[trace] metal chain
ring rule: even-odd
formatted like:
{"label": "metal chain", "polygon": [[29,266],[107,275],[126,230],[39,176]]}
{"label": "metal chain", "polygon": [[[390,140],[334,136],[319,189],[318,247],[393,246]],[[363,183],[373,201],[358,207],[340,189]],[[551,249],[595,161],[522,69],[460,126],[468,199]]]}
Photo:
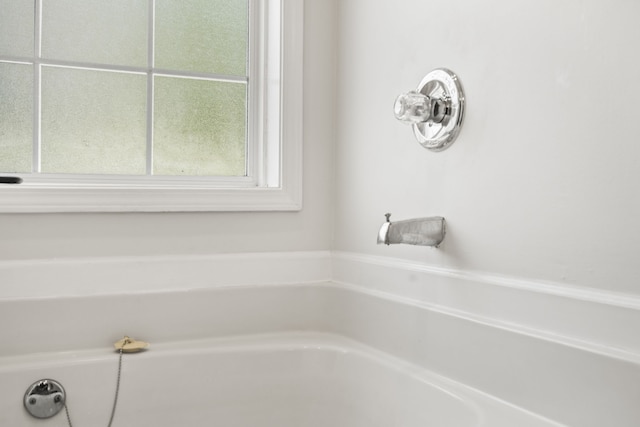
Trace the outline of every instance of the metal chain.
{"label": "metal chain", "polygon": [[[119,362],[118,367],[116,388],[112,410],[109,422],[107,427],[111,427],[115,415],[118,399],[122,367],[123,351],[122,346],[119,351]],[[73,427],[69,413],[68,407],[65,400],[65,411],[69,427]]]}
{"label": "metal chain", "polygon": [[66,405],[66,400],[65,402],[65,411],[69,427],[73,427],[70,417],[67,404]]}
{"label": "metal chain", "polygon": [[119,351],[119,360],[117,376],[116,390],[115,393],[113,405],[108,427],[111,427],[115,415],[119,392],[121,375],[122,365],[123,352],[124,344]]}

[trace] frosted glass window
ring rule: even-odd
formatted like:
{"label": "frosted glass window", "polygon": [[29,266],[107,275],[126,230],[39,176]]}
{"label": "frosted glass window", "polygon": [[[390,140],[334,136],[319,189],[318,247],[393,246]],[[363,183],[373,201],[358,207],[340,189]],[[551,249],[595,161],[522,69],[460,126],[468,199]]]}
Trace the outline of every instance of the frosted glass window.
{"label": "frosted glass window", "polygon": [[34,51],[34,1],[18,0],[0,0],[0,55],[17,56],[32,56]]}
{"label": "frosted glass window", "polygon": [[180,78],[156,77],[155,83],[154,156],[154,174],[163,175],[214,175],[237,176],[245,175],[246,131],[246,84]]}
{"label": "frosted glass window", "polygon": [[32,162],[33,135],[32,131],[33,111],[33,70],[31,66],[20,64],[8,64],[0,63],[0,171],[13,172],[31,172]]}
{"label": "frosted glass window", "polygon": [[[39,174],[230,177],[246,178],[238,181],[250,186],[249,157],[257,159],[258,142],[248,148],[249,77],[247,67],[249,31],[249,0],[0,0],[0,173],[15,172]],[[260,3],[253,3],[257,19]]]}
{"label": "frosted glass window", "polygon": [[156,33],[155,44],[156,66],[160,68],[186,70],[227,75],[245,75],[247,59],[248,7],[247,0],[156,0]]}
{"label": "frosted glass window", "polygon": [[146,76],[134,74],[49,67],[44,67],[42,74],[42,172],[50,173],[123,174],[145,174],[146,164]]}
{"label": "frosted glass window", "polygon": [[[92,63],[144,66],[148,63],[148,12],[149,8],[147,0],[47,0],[42,2],[42,58]],[[173,1],[179,5],[182,1]]]}

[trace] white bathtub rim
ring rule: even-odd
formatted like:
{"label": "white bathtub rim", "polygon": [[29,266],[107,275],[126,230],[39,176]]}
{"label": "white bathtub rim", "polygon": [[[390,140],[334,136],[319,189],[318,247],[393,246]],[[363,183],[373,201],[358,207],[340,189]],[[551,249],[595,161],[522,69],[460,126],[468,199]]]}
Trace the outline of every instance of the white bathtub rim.
{"label": "white bathtub rim", "polygon": [[333,289],[344,290],[396,303],[418,308],[445,315],[462,319],[478,324],[533,338],[615,359],[640,365],[640,354],[629,350],[552,332],[515,323],[512,323],[443,305],[433,303],[418,299],[364,286],[351,283],[344,283],[335,281],[276,283],[217,285],[154,289],[134,289],[127,292],[111,292],[88,294],[66,294],[51,296],[31,296],[0,299],[0,305],[13,302],[24,301],[84,300],[88,298],[145,296],[168,295],[185,295],[199,293],[244,291],[272,289]]}
{"label": "white bathtub rim", "polygon": [[[640,311],[640,296],[558,283],[497,275],[488,273],[450,269],[409,261],[403,259],[340,251],[301,251],[297,252],[232,253],[221,254],[165,255],[109,257],[36,259],[30,260],[0,260],[0,274],[16,274],[22,270],[54,267],[95,268],[94,276],[97,280],[110,267],[150,266],[172,264],[178,269],[185,271],[194,263],[203,268],[213,269],[213,264],[218,263],[215,268],[231,261],[247,263],[249,267],[240,271],[233,271],[234,275],[241,275],[246,271],[250,271],[257,263],[279,261],[285,263],[290,268],[295,268],[295,264],[300,261],[310,261],[316,271],[312,272],[310,278],[304,274],[309,270],[301,267],[294,272],[302,277],[284,282],[268,277],[253,281],[249,284],[262,285],[292,283],[308,283],[328,281],[343,282],[331,269],[331,262],[343,260],[407,271],[413,271],[435,276],[461,279],[466,281],[542,294],[636,310]],[[128,288],[119,288],[111,285],[103,288],[91,289],[94,285],[75,286],[66,292],[64,284],[57,283],[54,296],[98,295],[136,291],[157,291],[162,290],[173,291],[182,289],[215,287],[220,286],[242,286],[245,282],[241,278],[229,283],[226,275],[222,274],[222,278],[205,276],[207,283],[186,283],[182,285],[172,285],[149,283],[148,277],[134,278]],[[45,295],[47,290],[40,287],[35,297]],[[0,300],[7,298],[5,289],[0,289]],[[47,280],[51,278],[42,275],[41,280]],[[20,286],[35,286],[32,282]],[[29,295],[16,295],[17,299]]]}
{"label": "white bathtub rim", "polygon": [[564,346],[569,347],[636,364],[640,364],[640,354],[624,349],[604,345],[594,342],[578,339],[566,335],[556,334],[543,330],[527,327],[520,324],[506,322],[441,305],[431,303],[416,299],[378,290],[373,290],[357,285],[334,281],[325,285],[325,286],[349,290],[382,299],[462,319],[478,324],[526,336],[532,338],[551,342]]}
{"label": "white bathtub rim", "polygon": [[[281,252],[199,255],[173,255],[97,258],[0,261],[0,303],[32,299],[36,300],[114,295],[138,295],[174,292],[191,292],[208,289],[213,289],[330,284],[357,286],[359,291],[370,290],[383,293],[377,295],[409,303],[418,302],[424,307],[485,324],[565,344],[636,363],[640,360],[640,341],[626,326],[614,324],[618,314],[628,315],[630,310],[640,323],[640,297],[529,280],[441,268],[395,258],[345,252],[310,251],[306,252]],[[561,319],[553,319],[543,313],[526,319],[500,309],[492,313],[451,300],[443,302],[428,296],[411,294],[411,283],[400,283],[401,286],[386,285],[383,290],[377,289],[375,284],[354,280],[353,270],[348,280],[340,276],[345,273],[335,266],[346,261],[348,269],[354,270],[375,266],[387,274],[415,272],[427,278],[450,278],[464,281],[483,297],[508,295],[503,304],[516,303],[531,294],[552,301],[559,312],[571,310],[579,300],[592,305],[579,308],[588,315],[596,310],[600,318],[589,316],[591,320],[607,326],[601,331],[589,330],[584,326],[566,328]],[[63,278],[53,288],[47,283],[56,272],[63,271]],[[434,292],[432,288],[449,289],[443,284],[432,287],[427,284],[420,287],[421,291]],[[80,268],[79,279],[66,270]],[[518,292],[516,297],[503,293],[500,288]],[[25,272],[31,281],[23,284],[19,278]],[[274,262],[279,268],[264,268]],[[247,267],[241,269],[235,268],[239,264]],[[615,328],[615,334],[607,333]],[[122,269],[125,273],[112,271]]]}
{"label": "white bathtub rim", "polygon": [[319,281],[302,281],[280,282],[266,282],[259,284],[227,284],[205,285],[196,284],[194,285],[183,285],[174,288],[170,287],[165,287],[157,289],[152,287],[148,288],[135,288],[130,290],[113,292],[109,291],[98,291],[91,293],[78,292],[76,293],[63,293],[59,295],[47,295],[21,296],[0,298],[0,304],[23,301],[44,301],[67,300],[80,300],[89,298],[149,296],[162,295],[183,295],[201,292],[245,291],[254,289],[261,290],[272,288],[313,288],[318,287],[340,285],[327,280]]}
{"label": "white bathtub rim", "polygon": [[[309,261],[315,268],[311,278],[290,280],[286,283],[301,282],[342,281],[331,269],[331,262],[343,260],[401,270],[418,272],[441,277],[447,277],[512,289],[518,289],[539,294],[545,294],[635,310],[640,310],[640,296],[577,286],[569,284],[498,275],[484,272],[458,270],[439,267],[392,257],[384,257],[358,253],[337,251],[300,251],[298,252],[260,252],[244,253],[152,255],[111,257],[63,258],[17,260],[0,260],[0,275],[22,272],[21,270],[56,267],[95,268],[94,276],[97,280],[110,267],[151,266],[163,266],[169,264],[178,269],[187,270],[191,263],[210,270],[231,261],[247,263],[249,268],[232,272],[240,276],[258,263],[280,261],[292,269],[299,261]],[[141,287],[140,290],[174,290],[183,288],[182,285],[159,285],[145,282],[145,277],[133,279],[132,288]],[[221,274],[222,278],[206,276],[207,284],[187,283],[183,287],[208,287],[220,285],[234,286],[226,282],[226,275]],[[88,289],[93,285],[87,285],[82,288],[83,295],[126,292],[126,288],[121,289],[110,286],[96,290]],[[282,282],[266,277],[251,283],[256,285]],[[54,295],[65,295],[64,284],[58,284]],[[300,268],[293,273],[304,277],[308,269]],[[0,289],[0,299],[4,298],[4,290]],[[39,295],[43,295],[46,289],[39,289]],[[43,274],[41,280],[51,279]],[[25,286],[34,286],[28,282]],[[243,280],[237,279],[234,283]]]}
{"label": "white bathtub rim", "polygon": [[[619,292],[584,287],[563,283],[539,280],[534,280],[512,276],[500,275],[477,271],[468,271],[434,266],[392,257],[386,257],[349,252],[332,251],[332,260],[346,260],[360,263],[418,272],[441,277],[447,277],[512,289],[516,289],[541,294],[545,294],[577,300],[609,305],[616,307],[640,310],[640,295],[636,295]],[[333,281],[340,282],[333,274]]]}
{"label": "white bathtub rim", "polygon": [[326,250],[318,250],[316,251],[280,251],[258,252],[215,253],[211,254],[167,254],[145,255],[110,256],[77,257],[63,258],[45,258],[0,260],[0,268],[9,267],[30,267],[36,265],[68,265],[75,266],[79,264],[134,264],[142,262],[153,263],[197,261],[214,261],[218,260],[225,261],[239,261],[273,259],[308,259],[315,260],[321,258],[330,258],[333,252]]}
{"label": "white bathtub rim", "polygon": [[[167,255],[20,260],[5,260],[0,262],[0,301],[10,299],[125,294],[132,292],[175,291],[224,286],[265,285],[329,281],[331,277],[331,253],[327,251],[303,251],[297,252],[236,253],[199,255]],[[48,283],[57,280],[53,289]],[[273,264],[280,268],[267,268]]]}
{"label": "white bathtub rim", "polygon": [[401,301],[428,306],[433,309],[459,317],[549,340],[635,363],[640,362],[640,339],[632,325],[640,325],[640,297],[590,289],[579,289],[575,287],[485,274],[444,269],[399,259],[344,252],[334,252],[332,282],[362,288]]}

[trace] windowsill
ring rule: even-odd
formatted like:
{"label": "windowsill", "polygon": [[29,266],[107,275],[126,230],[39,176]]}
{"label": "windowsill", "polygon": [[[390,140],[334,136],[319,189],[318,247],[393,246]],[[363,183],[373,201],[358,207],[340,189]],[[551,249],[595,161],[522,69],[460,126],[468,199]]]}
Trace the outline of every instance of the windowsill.
{"label": "windowsill", "polygon": [[286,188],[240,188],[226,189],[166,188],[70,188],[21,187],[12,185],[0,189],[0,212],[7,213],[90,212],[184,212],[207,211],[295,211],[301,209],[301,190],[299,185]]}

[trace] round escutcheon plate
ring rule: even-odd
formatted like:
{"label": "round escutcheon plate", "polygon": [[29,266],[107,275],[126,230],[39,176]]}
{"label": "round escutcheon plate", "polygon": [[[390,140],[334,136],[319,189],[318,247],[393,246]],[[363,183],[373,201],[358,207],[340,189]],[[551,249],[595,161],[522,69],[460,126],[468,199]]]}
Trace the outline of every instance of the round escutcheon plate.
{"label": "round escutcheon plate", "polygon": [[447,69],[442,68],[434,70],[427,74],[417,87],[417,91],[431,98],[438,98],[445,101],[447,110],[442,121],[438,122],[429,121],[412,125],[414,133],[420,144],[425,148],[436,151],[441,151],[447,148],[454,142],[460,131],[464,115],[465,102],[463,88],[456,74]]}

